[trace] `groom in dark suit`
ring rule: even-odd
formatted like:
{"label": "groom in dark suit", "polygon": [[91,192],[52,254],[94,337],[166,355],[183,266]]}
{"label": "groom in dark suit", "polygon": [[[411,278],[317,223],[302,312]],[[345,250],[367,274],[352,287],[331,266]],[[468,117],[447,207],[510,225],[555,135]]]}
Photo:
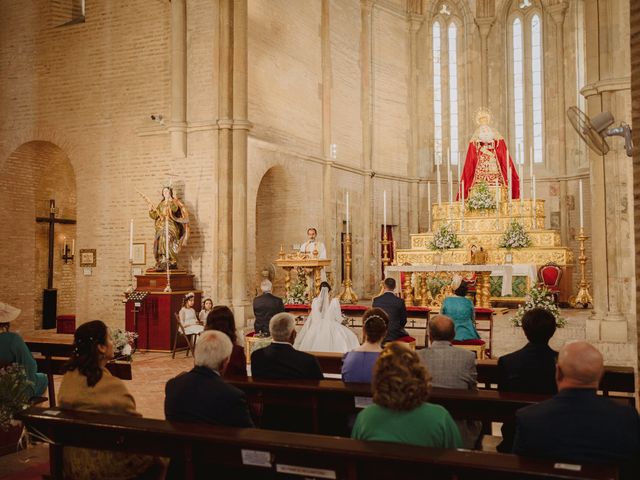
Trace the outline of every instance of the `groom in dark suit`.
{"label": "groom in dark suit", "polygon": [[253,302],[253,309],[255,317],[254,328],[256,335],[260,334],[264,336],[269,336],[269,322],[275,314],[285,311],[283,300],[271,293],[272,287],[272,282],[266,279],[261,282],[262,295],[256,297]]}
{"label": "groom in dark suit", "polygon": [[373,300],[372,305],[374,307],[380,308],[386,312],[389,318],[388,330],[384,342],[393,341],[409,335],[404,328],[407,322],[407,310],[403,300],[395,295],[394,291],[396,287],[395,279],[387,277],[384,281],[385,290],[383,294]]}

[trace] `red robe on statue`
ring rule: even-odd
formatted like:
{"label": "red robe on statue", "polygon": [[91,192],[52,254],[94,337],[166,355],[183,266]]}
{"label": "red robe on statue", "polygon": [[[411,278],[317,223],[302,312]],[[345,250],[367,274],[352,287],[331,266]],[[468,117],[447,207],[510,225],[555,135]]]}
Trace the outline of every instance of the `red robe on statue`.
{"label": "red robe on statue", "polygon": [[[501,138],[489,143],[484,143],[473,139],[469,144],[461,179],[464,183],[464,193],[465,199],[468,198],[469,191],[476,181],[485,181],[491,186],[495,185],[496,179],[502,185],[507,186],[508,182],[507,163],[507,150],[505,140]],[[512,199],[520,199],[520,190],[519,175],[510,155],[508,161],[512,176]],[[498,171],[491,167],[496,158],[500,170]],[[459,202],[460,198],[459,192],[456,198]]]}

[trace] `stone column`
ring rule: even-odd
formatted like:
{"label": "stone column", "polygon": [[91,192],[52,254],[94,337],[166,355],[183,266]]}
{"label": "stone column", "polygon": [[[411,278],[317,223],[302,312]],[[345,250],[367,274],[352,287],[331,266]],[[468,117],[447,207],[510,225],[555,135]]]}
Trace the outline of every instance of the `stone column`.
{"label": "stone column", "polygon": [[[593,341],[626,343],[628,335],[627,315],[631,318],[634,307],[628,293],[635,284],[634,246],[627,233],[632,223],[627,206],[631,200],[628,193],[628,180],[632,177],[631,163],[625,153],[622,142],[617,138],[608,138],[611,151],[605,157],[590,151],[592,227],[592,246],[594,311],[587,323],[587,339]],[[585,0],[585,11],[586,31],[593,33],[587,36],[586,51],[586,67],[587,85],[580,91],[587,98],[587,114],[592,117],[604,110],[610,111],[618,121],[629,121],[631,117],[629,66],[629,32],[628,28],[629,2],[606,2],[599,0]]]}
{"label": "stone column", "polygon": [[[367,172],[372,172],[372,130],[371,101],[372,97],[371,86],[371,44],[372,0],[361,0],[360,64],[361,72],[361,112],[363,137],[362,142],[362,155],[361,168]],[[376,251],[377,229],[372,224],[372,175],[365,175],[362,204],[363,226],[364,237],[363,246],[363,295],[368,298],[373,291],[374,277],[378,262],[371,261],[374,257]]]}
{"label": "stone column", "polygon": [[419,228],[420,208],[420,204],[418,190],[418,168],[417,164],[418,160],[419,138],[418,105],[419,100],[418,77],[418,66],[419,44],[417,36],[418,32],[422,26],[424,17],[420,15],[412,14],[409,17],[410,45],[410,69],[409,92],[410,136],[409,161],[408,164],[408,177],[410,178],[409,189],[409,232],[417,233]]}
{"label": "stone column", "polygon": [[249,306],[247,294],[247,160],[248,132],[251,126],[248,120],[248,77],[247,73],[248,55],[247,45],[248,41],[248,9],[247,0],[233,0],[233,72],[232,77],[233,99],[233,127],[232,175],[233,185],[232,202],[232,240],[233,244],[232,253],[232,303],[237,323],[242,326],[248,315]]}
{"label": "stone column", "polygon": [[[331,113],[331,95],[332,73],[330,34],[330,0],[322,0],[321,29],[322,93],[322,153],[325,160],[331,157],[332,130]],[[321,227],[321,236],[323,236],[327,251],[327,258],[334,259],[334,265],[337,265],[338,258],[332,255],[334,244],[336,238],[334,232],[335,227],[333,211],[332,207],[335,201],[333,185],[333,162],[328,160],[323,167],[322,210],[323,223]]]}
{"label": "stone column", "polygon": [[568,189],[566,176],[567,172],[566,129],[565,82],[564,68],[565,56],[564,33],[563,29],[565,16],[568,6],[566,1],[561,1],[547,8],[555,24],[556,30],[556,52],[557,90],[558,94],[557,105],[557,130],[558,142],[557,157],[560,168],[560,207],[559,211],[560,215],[560,229],[562,244],[567,246],[568,242],[568,216],[567,193]]}
{"label": "stone column", "polygon": [[187,100],[186,89],[187,62],[186,53],[186,0],[172,0],[171,5],[171,109],[171,121],[168,128],[171,138],[172,158],[184,158],[187,154],[186,111],[186,104]]}
{"label": "stone column", "polygon": [[232,283],[231,274],[231,255],[232,236],[231,211],[232,207],[231,194],[233,184],[231,159],[232,149],[233,102],[232,77],[233,73],[232,58],[232,37],[233,31],[232,24],[232,0],[219,0],[219,46],[218,51],[219,67],[218,90],[219,94],[218,131],[218,197],[216,217],[217,240],[215,247],[217,251],[218,273],[216,284],[218,303],[229,305],[232,299],[231,288]]}
{"label": "stone column", "polygon": [[496,17],[490,16],[488,17],[478,17],[476,20],[480,34],[481,64],[481,94],[482,106],[488,107],[488,73],[489,69],[488,48],[488,35]]}

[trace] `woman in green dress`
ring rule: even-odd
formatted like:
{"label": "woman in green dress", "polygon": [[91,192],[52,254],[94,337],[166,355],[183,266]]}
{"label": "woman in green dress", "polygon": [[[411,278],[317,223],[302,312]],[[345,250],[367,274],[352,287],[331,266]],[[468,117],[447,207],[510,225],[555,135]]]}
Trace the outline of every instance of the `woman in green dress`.
{"label": "woman in green dress", "polygon": [[475,326],[475,310],[472,301],[466,297],[468,289],[468,284],[459,277],[452,282],[455,295],[451,296],[445,298],[441,308],[440,313],[449,317],[453,320],[455,328],[455,341],[475,340],[480,338]]}
{"label": "woman in green dress", "polygon": [[[155,207],[150,203],[149,216],[155,220],[154,254],[156,262],[155,270],[167,270],[167,263],[169,268],[173,269],[177,268],[177,256],[182,247],[186,244],[189,234],[189,214],[183,203],[175,196],[171,187],[164,187],[162,192],[163,198],[159,204]],[[168,262],[167,259],[167,232],[168,234]]]}

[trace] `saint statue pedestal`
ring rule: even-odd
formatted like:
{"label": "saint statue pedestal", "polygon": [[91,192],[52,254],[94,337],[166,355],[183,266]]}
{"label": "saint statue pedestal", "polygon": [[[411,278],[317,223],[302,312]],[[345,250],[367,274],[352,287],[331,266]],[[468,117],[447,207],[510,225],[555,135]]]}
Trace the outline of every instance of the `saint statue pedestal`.
{"label": "saint statue pedestal", "polygon": [[[167,282],[166,272],[146,272],[145,274],[136,276],[137,284],[136,291],[149,292],[144,300],[137,302],[132,300],[126,301],[125,312],[125,327],[127,331],[133,331],[139,334],[137,341],[138,348],[144,350],[171,351],[177,328],[177,321],[175,315],[181,309],[185,293],[191,292],[195,293],[195,305],[196,311],[201,303],[201,291],[193,290],[193,283],[194,275],[180,270],[172,270],[170,277],[172,292],[164,292]],[[178,347],[187,346],[183,338],[178,338]]]}

